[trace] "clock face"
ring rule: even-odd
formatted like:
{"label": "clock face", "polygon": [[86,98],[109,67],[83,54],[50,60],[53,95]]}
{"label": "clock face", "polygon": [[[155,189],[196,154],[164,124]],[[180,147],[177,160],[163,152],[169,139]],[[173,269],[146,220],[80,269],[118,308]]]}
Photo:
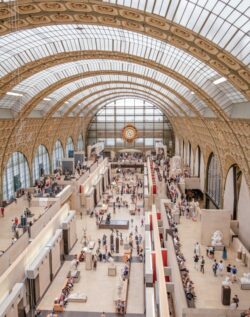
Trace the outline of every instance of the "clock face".
{"label": "clock face", "polygon": [[124,127],[122,133],[123,139],[127,140],[129,142],[133,142],[134,138],[135,140],[137,136],[137,130],[134,126],[130,125],[128,125]]}

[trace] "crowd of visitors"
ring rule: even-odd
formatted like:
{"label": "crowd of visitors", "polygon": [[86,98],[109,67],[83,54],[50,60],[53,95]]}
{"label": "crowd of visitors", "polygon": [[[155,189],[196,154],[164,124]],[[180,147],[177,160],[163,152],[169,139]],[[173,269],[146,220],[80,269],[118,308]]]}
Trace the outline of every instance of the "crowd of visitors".
{"label": "crowd of visitors", "polygon": [[165,208],[170,228],[172,229],[174,248],[175,248],[176,256],[179,267],[181,273],[182,281],[187,300],[189,308],[190,307],[194,307],[195,303],[195,297],[196,297],[194,288],[194,284],[190,277],[189,272],[189,271],[186,266],[186,260],[181,250],[181,245],[180,240],[178,234],[177,224],[174,221],[171,209],[169,206],[165,205]]}

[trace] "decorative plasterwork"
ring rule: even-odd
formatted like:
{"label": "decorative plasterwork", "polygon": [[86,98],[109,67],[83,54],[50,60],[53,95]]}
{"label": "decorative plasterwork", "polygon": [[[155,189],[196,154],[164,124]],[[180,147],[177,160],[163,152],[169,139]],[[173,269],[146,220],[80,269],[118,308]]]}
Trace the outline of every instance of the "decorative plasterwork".
{"label": "decorative plasterwork", "polygon": [[90,0],[86,3],[65,1],[33,1],[29,0],[24,3],[14,3],[10,5],[7,3],[2,3],[0,7],[0,14],[2,23],[0,25],[0,36],[14,31],[29,28],[33,28],[39,26],[70,23],[71,24],[96,24],[121,28],[149,35],[150,36],[169,43],[189,53],[215,69],[218,73],[225,77],[240,91],[249,98],[250,94],[249,84],[250,80],[250,75],[245,65],[234,57],[211,42],[188,29],[174,23],[156,15],[150,14],[137,10],[115,5],[105,4]]}

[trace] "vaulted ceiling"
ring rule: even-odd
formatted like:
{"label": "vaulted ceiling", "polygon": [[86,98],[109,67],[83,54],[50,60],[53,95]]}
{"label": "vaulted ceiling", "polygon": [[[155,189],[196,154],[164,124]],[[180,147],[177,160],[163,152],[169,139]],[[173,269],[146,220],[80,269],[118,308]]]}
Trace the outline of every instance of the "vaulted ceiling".
{"label": "vaulted ceiling", "polygon": [[[1,23],[0,28],[0,108],[8,112],[11,117],[22,118],[35,114],[45,118],[49,116],[81,116],[92,103],[103,97],[104,92],[112,98],[112,93],[117,94],[117,88],[123,88],[123,94],[133,87],[139,87],[145,99],[150,94],[160,106],[164,104],[167,114],[173,116],[190,116],[219,117],[225,120],[230,117],[237,104],[247,102],[250,95],[248,65],[250,60],[249,53],[249,11],[246,0],[200,1],[183,0],[175,1],[158,0],[150,1],[128,1],[49,1],[1,1],[0,8]],[[216,85],[214,81],[222,78],[222,82]]]}
{"label": "vaulted ceiling", "polygon": [[[149,101],[164,111],[178,133],[186,133],[188,138],[200,138],[204,145],[214,149],[222,159],[226,148],[246,172],[250,169],[248,132],[249,120],[239,125],[241,119],[250,119],[250,74],[249,70],[250,54],[250,12],[248,0],[115,0],[105,1],[81,0],[39,1],[28,0],[12,1],[0,0],[0,121],[6,126],[0,159],[3,168],[10,152],[19,147],[16,137],[24,130],[23,143],[38,121],[37,130],[32,147],[33,154],[38,143],[42,141],[41,134],[53,121],[56,125],[55,131],[59,131],[63,123],[72,126],[72,122],[82,122],[89,121],[95,112],[110,101],[128,97],[140,98]],[[33,117],[33,123],[26,121]],[[48,132],[45,137],[50,140]]]}

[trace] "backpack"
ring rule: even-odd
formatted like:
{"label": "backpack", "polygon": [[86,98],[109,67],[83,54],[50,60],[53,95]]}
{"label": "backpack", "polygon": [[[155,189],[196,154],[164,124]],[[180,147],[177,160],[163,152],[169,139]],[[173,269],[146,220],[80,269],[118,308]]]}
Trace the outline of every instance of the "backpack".
{"label": "backpack", "polygon": [[236,268],[232,268],[232,274],[236,274],[237,273],[237,269]]}

